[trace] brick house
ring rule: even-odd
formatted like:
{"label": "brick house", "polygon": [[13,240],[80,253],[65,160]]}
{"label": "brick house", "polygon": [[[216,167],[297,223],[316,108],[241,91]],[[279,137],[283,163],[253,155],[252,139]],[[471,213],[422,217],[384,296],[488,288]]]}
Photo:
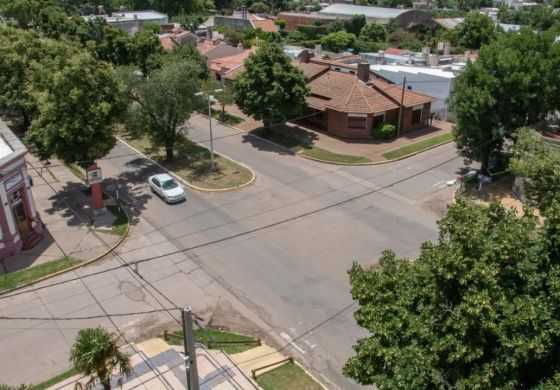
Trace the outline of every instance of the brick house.
{"label": "brick house", "polygon": [[370,71],[368,63],[359,63],[356,67],[332,61],[309,59],[305,57],[295,65],[302,70],[310,88],[310,94],[307,98],[307,105],[318,114],[310,117],[307,121],[333,135],[344,138],[358,139],[371,138],[374,128],[388,122],[398,127],[402,101],[402,113],[401,134],[408,131],[427,126],[430,116],[431,103],[434,99],[428,96],[407,90],[403,92],[401,87],[376,77]]}
{"label": "brick house", "polygon": [[[406,89],[403,94],[402,87],[391,83],[371,72],[369,63],[350,64],[337,60],[327,60],[312,57],[310,52],[304,51],[292,64],[302,71],[310,89],[310,94],[306,99],[307,105],[315,113],[305,118],[304,123],[313,126],[338,137],[352,139],[365,139],[373,137],[373,129],[385,123],[393,124],[399,129],[399,115],[402,115],[399,134],[428,126],[431,113],[431,104],[435,98]],[[220,73],[220,78],[230,83],[245,70],[243,64],[236,66],[215,63],[215,73]],[[232,57],[238,61],[241,57]],[[216,72],[220,68],[223,72]]]}

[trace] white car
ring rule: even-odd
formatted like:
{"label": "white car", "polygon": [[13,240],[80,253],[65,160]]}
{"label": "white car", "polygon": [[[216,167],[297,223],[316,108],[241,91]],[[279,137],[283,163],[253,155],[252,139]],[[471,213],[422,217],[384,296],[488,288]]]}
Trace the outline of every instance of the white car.
{"label": "white car", "polygon": [[149,184],[152,191],[157,194],[161,197],[168,203],[173,203],[182,201],[186,199],[185,191],[181,185],[171,176],[167,174],[159,174],[151,176],[148,180]]}

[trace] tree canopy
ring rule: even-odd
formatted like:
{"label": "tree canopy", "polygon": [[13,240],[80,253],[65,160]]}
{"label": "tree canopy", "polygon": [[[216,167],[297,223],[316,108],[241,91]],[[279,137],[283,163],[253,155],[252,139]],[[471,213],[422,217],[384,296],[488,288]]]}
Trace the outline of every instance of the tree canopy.
{"label": "tree canopy", "polygon": [[454,91],[450,101],[450,107],[456,117],[455,135],[459,150],[467,157],[481,161],[483,172],[487,169],[490,156],[495,153],[500,153],[505,140],[514,139],[516,129],[543,120],[547,113],[559,107],[560,89],[560,45],[556,44],[554,34],[540,34],[527,29],[515,34],[500,34],[497,39],[482,47],[478,61],[468,64],[464,72],[455,80]]}
{"label": "tree canopy", "polygon": [[286,56],[278,45],[270,43],[264,43],[245,62],[245,70],[234,82],[234,100],[244,113],[258,120],[262,120],[267,128],[274,122],[283,122],[303,111],[306,105],[305,100],[308,92],[303,73],[293,66],[290,59]]}
{"label": "tree canopy", "polygon": [[58,69],[48,69],[37,73],[35,77],[43,79],[40,84],[36,84],[33,94],[36,99],[38,112],[27,135],[27,140],[34,144],[40,157],[45,159],[54,155],[69,163],[76,162],[84,166],[106,155],[114,147],[113,125],[120,117],[125,107],[123,101],[122,88],[109,64],[95,60],[89,53],[82,51],[68,58],[64,66]]}
{"label": "tree canopy", "polygon": [[153,71],[148,79],[140,78],[132,72],[129,79],[129,94],[131,102],[129,109],[127,122],[129,130],[133,132],[147,134],[152,141],[153,145],[165,147],[166,159],[171,161],[174,157],[174,149],[176,144],[185,135],[179,130],[194,111],[198,99],[195,95],[200,89],[200,81],[199,76],[201,72],[199,65],[196,61],[181,58],[180,60],[165,62],[161,68]]}
{"label": "tree canopy", "polygon": [[513,174],[525,178],[524,190],[528,203],[532,206],[544,211],[552,205],[560,192],[560,173],[558,169],[560,166],[560,152],[552,146],[545,143],[540,135],[534,130],[527,128],[523,128],[518,131],[516,142],[513,149],[513,155],[510,162]]}
{"label": "tree canopy", "polygon": [[467,14],[461,24],[457,28],[457,35],[459,43],[462,46],[471,49],[480,49],[482,45],[487,44],[496,36],[496,26],[493,20],[488,16],[477,11],[472,11]]}
{"label": "tree canopy", "polygon": [[320,41],[322,46],[327,50],[335,52],[340,52],[344,50],[353,48],[355,44],[356,40],[356,36],[354,34],[343,31],[336,31],[322,37]]}
{"label": "tree canopy", "polygon": [[419,256],[415,261],[399,258],[391,251],[384,252],[378,268],[365,268],[355,264],[350,272],[353,298],[360,304],[355,316],[357,323],[370,333],[354,345],[355,355],[346,362],[344,373],[364,385],[376,384],[379,389],[507,389],[551,389],[560,382],[560,355],[557,350],[560,343],[560,236],[557,232],[560,222],[560,205],[556,202],[549,210],[543,226],[539,226],[530,212],[520,217],[498,205],[481,206],[458,200],[439,224],[441,233],[437,242],[423,244]]}

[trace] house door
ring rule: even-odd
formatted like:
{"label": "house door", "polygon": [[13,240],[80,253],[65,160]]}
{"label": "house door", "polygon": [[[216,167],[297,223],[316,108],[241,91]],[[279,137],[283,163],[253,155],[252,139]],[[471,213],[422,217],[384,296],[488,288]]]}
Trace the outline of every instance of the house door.
{"label": "house door", "polygon": [[12,210],[17,229],[20,235],[22,240],[26,239],[30,232],[30,228],[28,220],[27,221],[24,205],[22,200],[20,191],[13,192],[12,203]]}

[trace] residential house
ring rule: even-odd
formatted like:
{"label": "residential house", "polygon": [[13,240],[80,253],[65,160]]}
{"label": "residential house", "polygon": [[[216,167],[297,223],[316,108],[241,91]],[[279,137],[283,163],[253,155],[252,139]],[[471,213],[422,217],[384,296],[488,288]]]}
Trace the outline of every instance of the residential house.
{"label": "residential house", "polygon": [[[431,104],[435,99],[427,95],[405,89],[404,94],[401,86],[393,84],[377,76],[371,71],[368,63],[349,64],[335,60],[322,59],[313,57],[309,51],[304,51],[298,60],[293,61],[294,65],[302,71],[310,89],[310,94],[306,99],[308,107],[315,113],[306,119],[307,123],[317,127],[328,133],[342,138],[357,139],[372,138],[375,127],[388,123],[398,126],[400,121],[402,133],[427,126],[431,115]],[[244,66],[239,66],[226,74],[226,81],[234,80],[243,70]]]}
{"label": "residential house", "polygon": [[18,253],[23,249],[32,248],[43,236],[43,224],[36,210],[31,189],[32,184],[26,168],[24,157],[27,152],[26,148],[4,122],[0,120],[0,243],[0,260]]}
{"label": "residential house", "polygon": [[198,41],[198,37],[190,31],[185,31],[180,25],[176,24],[164,24],[160,26],[160,30],[159,39],[162,46],[165,51],[172,51],[181,46],[188,44],[195,46]]}

